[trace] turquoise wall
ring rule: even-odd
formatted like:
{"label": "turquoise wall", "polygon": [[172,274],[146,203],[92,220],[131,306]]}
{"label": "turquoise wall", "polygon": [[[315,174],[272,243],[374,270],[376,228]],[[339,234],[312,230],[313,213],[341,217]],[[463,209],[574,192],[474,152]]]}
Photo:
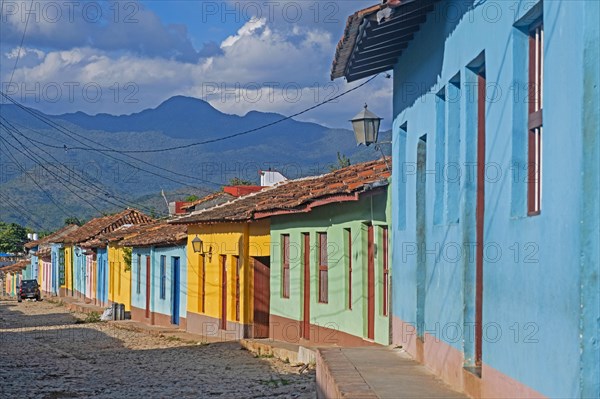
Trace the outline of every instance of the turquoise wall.
{"label": "turquoise wall", "polygon": [[[187,254],[185,245],[179,247],[160,247],[146,248],[134,247],[132,254],[132,306],[141,309],[145,309],[146,305],[146,257],[151,257],[151,295],[150,306],[151,312],[155,312],[166,315],[172,316],[173,296],[173,257],[180,257],[180,287],[179,314],[181,318],[186,318],[188,284],[187,286]],[[166,268],[165,299],[160,298],[160,256],[166,256]],[[138,270],[138,255],[140,256],[141,264]],[[140,289],[138,294],[138,280]]]}
{"label": "turquoise wall", "polygon": [[[386,226],[391,223],[387,195],[383,193],[374,196],[361,198],[358,202],[337,203],[316,208],[309,213],[283,216],[275,216],[271,218],[271,297],[270,304],[271,314],[294,320],[302,320],[303,310],[303,233],[310,233],[311,249],[311,297],[310,322],[321,327],[333,328],[358,337],[367,338],[367,223],[371,222],[375,227],[375,241],[378,248],[375,259],[375,341],[382,344],[389,344],[389,318],[383,315],[382,297],[383,281],[383,259],[382,230],[380,226]],[[328,243],[328,278],[329,284],[328,303],[318,303],[318,253],[317,249],[318,233],[327,233]],[[284,298],[282,294],[282,237],[285,233],[290,235],[290,298]],[[353,238],[352,255],[353,270],[352,275],[352,309],[349,309],[348,290],[348,262],[347,231],[349,227]]]}
{"label": "turquoise wall", "polygon": [[102,303],[108,303],[108,278],[109,274],[108,267],[108,256],[106,247],[97,249],[96,268],[96,299]]}
{"label": "turquoise wall", "polygon": [[[599,305],[598,174],[598,41],[598,1],[545,1],[543,7],[545,39],[542,210],[539,216],[527,217],[525,205],[526,191],[527,117],[526,78],[527,36],[517,26],[537,1],[488,2],[484,1],[441,1],[401,57],[394,71],[394,157],[396,165],[393,178],[394,317],[414,325],[422,312],[425,324],[417,327],[463,353],[468,366],[473,353],[472,331],[475,257],[470,243],[475,242],[475,175],[472,168],[477,144],[475,76],[468,65],[483,53],[485,59],[488,96],[486,107],[486,160],[484,237],[483,314],[483,364],[549,397],[600,397]],[[418,138],[427,133],[427,157],[425,243],[421,244],[417,237],[415,168]],[[425,256],[425,300],[421,309],[417,303],[417,256]],[[460,178],[456,180],[440,171],[452,160],[457,162]],[[446,94],[445,115],[440,116],[440,103],[435,94],[443,90]],[[394,331],[395,339],[405,332]],[[452,85],[458,75],[461,82]],[[436,140],[441,133],[446,140]]]}
{"label": "turquoise wall", "polygon": [[85,282],[86,278],[86,256],[83,254],[85,250],[78,246],[74,245],[73,248],[74,252],[73,261],[73,290],[82,294],[82,295],[86,295],[86,286]]}

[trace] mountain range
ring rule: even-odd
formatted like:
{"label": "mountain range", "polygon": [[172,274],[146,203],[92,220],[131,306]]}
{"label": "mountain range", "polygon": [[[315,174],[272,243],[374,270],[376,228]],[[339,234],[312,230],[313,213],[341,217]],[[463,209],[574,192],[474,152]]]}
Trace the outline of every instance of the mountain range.
{"label": "mountain range", "polygon": [[[168,201],[180,200],[191,194],[200,196],[219,189],[235,176],[259,184],[259,170],[277,169],[290,179],[327,172],[332,164],[337,164],[337,152],[349,157],[352,164],[381,156],[371,148],[357,147],[351,130],[330,128],[317,124],[290,119],[277,123],[284,115],[252,111],[243,116],[222,113],[203,100],[176,95],[156,107],[129,115],[87,114],[80,112],[57,115],[47,115],[35,110],[36,117],[14,104],[0,104],[0,115],[15,127],[10,132],[3,128],[0,148],[2,171],[0,182],[0,220],[27,225],[35,229],[51,230],[60,227],[68,215],[85,219],[129,205],[160,214],[167,211],[163,191]],[[144,153],[121,153],[116,151],[140,151],[188,145],[248,131],[268,124],[272,126],[228,139],[171,151]],[[392,132],[382,132],[380,140],[389,140]]]}

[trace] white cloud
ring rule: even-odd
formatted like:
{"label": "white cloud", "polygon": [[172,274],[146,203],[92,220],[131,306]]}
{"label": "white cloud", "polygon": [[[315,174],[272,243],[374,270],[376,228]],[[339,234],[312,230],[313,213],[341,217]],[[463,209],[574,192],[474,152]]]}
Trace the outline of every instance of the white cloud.
{"label": "white cloud", "polygon": [[45,55],[45,52],[32,48],[16,47],[11,50],[5,54],[7,59],[14,59],[18,57],[21,58],[25,57],[29,55],[34,55],[38,59],[43,59]]}
{"label": "white cloud", "polygon": [[[35,82],[41,85],[42,98],[44,85],[57,84],[62,87],[69,82],[77,82],[74,101],[67,101],[66,94],[58,101],[40,101],[36,106],[47,112],[59,113],[80,110],[93,114],[103,112],[118,114],[137,112],[145,108],[154,107],[174,95],[186,95],[206,99],[216,108],[224,112],[242,115],[253,110],[289,115],[312,106],[357,84],[348,85],[343,81],[329,82],[329,71],[337,40],[331,32],[316,25],[308,26],[278,27],[264,19],[255,19],[245,24],[237,32],[220,43],[221,53],[194,62],[162,57],[153,57],[133,51],[119,52],[98,49],[90,46],[79,46],[69,50],[44,52],[31,48],[26,49],[40,57],[34,64],[29,63],[17,69],[13,81],[30,89]],[[347,128],[347,120],[357,112],[366,100],[370,107],[387,120],[391,120],[391,81],[382,78],[341,99],[302,116],[298,119]],[[102,87],[102,97],[97,101],[90,101],[82,90],[87,84]],[[16,99],[29,100],[20,93],[13,93]],[[11,71],[2,71],[5,77]]]}
{"label": "white cloud", "polygon": [[[238,31],[236,35],[230,36],[224,40],[221,44],[221,48],[231,47],[241,39],[244,37],[253,36],[255,32],[262,28],[266,27],[266,18],[251,20],[243,25]],[[267,35],[270,33],[266,33]]]}

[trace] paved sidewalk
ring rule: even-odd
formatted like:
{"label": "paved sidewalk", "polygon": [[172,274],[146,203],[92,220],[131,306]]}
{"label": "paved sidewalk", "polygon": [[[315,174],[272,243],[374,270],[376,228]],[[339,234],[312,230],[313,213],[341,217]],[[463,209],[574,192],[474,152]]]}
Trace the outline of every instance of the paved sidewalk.
{"label": "paved sidewalk", "polygon": [[370,348],[327,348],[319,349],[317,355],[317,386],[318,396],[322,398],[333,398],[337,397],[352,398],[392,398],[396,399],[413,398],[437,398],[464,399],[469,398],[451,389],[424,367],[412,359],[404,351],[394,349],[368,347]]}

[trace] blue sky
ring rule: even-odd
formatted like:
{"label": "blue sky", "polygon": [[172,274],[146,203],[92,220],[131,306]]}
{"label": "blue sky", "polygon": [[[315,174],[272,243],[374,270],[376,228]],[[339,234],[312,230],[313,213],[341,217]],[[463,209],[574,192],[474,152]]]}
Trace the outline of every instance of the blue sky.
{"label": "blue sky", "polygon": [[[75,112],[127,114],[155,107],[173,95],[185,95],[204,99],[223,112],[241,115],[253,110],[291,115],[361,83],[346,84],[342,79],[330,83],[329,72],[336,45],[343,32],[347,17],[356,10],[375,4],[378,0],[312,1],[104,1],[84,0],[71,3],[35,0],[27,22],[30,0],[4,0],[0,33],[0,77],[3,90],[18,100],[49,113]],[[360,110],[364,102],[387,121],[391,121],[391,81],[381,78],[336,102],[304,115],[301,119],[338,127],[348,127],[347,120]],[[26,25],[23,48],[19,46]],[[18,54],[18,67],[12,71]]]}

